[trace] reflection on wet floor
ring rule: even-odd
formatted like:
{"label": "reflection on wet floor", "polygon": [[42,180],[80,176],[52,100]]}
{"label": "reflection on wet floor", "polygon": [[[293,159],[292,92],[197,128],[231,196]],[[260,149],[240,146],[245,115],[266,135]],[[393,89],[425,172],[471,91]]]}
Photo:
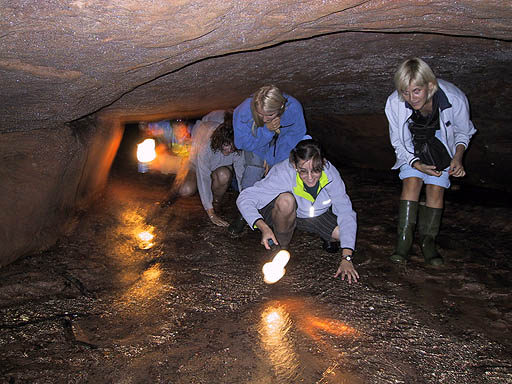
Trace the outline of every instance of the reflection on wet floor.
{"label": "reflection on wet floor", "polygon": [[275,375],[281,380],[288,380],[292,382],[300,376],[300,366],[293,339],[290,330],[292,323],[289,313],[284,306],[278,303],[270,303],[261,314],[261,322],[259,328],[259,333],[262,345],[266,352]]}
{"label": "reflection on wet floor", "polygon": [[154,228],[155,227],[149,226],[148,230],[141,231],[137,236],[140,241],[139,246],[140,249],[149,249],[155,245],[152,241],[155,237],[152,232]]}
{"label": "reflection on wet floor", "polygon": [[357,330],[338,320],[318,315],[320,309],[303,299],[294,298],[269,301],[262,309],[260,321],[258,325],[258,332],[261,344],[277,381],[281,383],[311,382],[320,383],[358,383],[359,380],[346,373],[341,372],[339,368],[339,362],[343,357],[343,350],[334,344],[346,339],[351,342],[359,336]]}

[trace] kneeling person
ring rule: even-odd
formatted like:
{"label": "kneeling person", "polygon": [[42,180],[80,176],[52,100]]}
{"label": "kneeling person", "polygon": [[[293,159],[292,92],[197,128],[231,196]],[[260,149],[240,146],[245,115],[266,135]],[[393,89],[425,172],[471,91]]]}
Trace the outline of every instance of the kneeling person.
{"label": "kneeling person", "polygon": [[187,175],[186,180],[180,189],[180,196],[191,196],[198,190],[202,204],[211,222],[218,226],[229,226],[228,222],[219,217],[214,208],[227,190],[231,183],[233,172],[235,173],[239,189],[241,185],[241,180],[245,167],[244,156],[234,147],[234,136],[232,122],[232,112],[226,111],[224,118],[224,122],[217,126],[212,132],[209,124],[198,125],[192,147],[191,162],[191,172]]}
{"label": "kneeling person", "polygon": [[270,250],[269,239],[282,248],[287,248],[295,228],[320,235],[324,241],[339,240],[342,250],[341,262],[334,276],[347,277],[349,283],[356,282],[359,276],[352,263],[351,259],[355,244],[357,227],[356,214],[353,210],[350,199],[346,192],[344,183],[337,169],[325,158],[319,143],[312,139],[300,141],[290,153],[289,158],[275,165],[264,179],[243,190],[237,200],[237,206],[251,228],[257,227],[262,233],[261,244]]}

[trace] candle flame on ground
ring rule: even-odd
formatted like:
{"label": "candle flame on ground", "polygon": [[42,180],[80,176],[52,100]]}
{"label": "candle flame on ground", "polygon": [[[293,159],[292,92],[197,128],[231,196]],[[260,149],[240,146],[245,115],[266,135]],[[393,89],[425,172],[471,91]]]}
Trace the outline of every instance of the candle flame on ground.
{"label": "candle flame on ground", "polygon": [[146,139],[141,143],[137,145],[137,158],[139,162],[149,162],[153,161],[156,157],[155,146],[155,140],[153,139]]}
{"label": "candle flame on ground", "polygon": [[274,257],[272,261],[267,263],[263,266],[262,271],[264,275],[264,281],[268,284],[274,284],[282,278],[286,272],[285,267],[288,262],[290,258],[289,252],[285,250],[280,250]]}

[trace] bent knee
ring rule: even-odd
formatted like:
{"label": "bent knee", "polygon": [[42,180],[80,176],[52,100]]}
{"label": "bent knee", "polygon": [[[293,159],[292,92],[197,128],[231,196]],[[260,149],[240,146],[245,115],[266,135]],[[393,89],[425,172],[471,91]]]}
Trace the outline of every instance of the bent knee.
{"label": "bent knee", "polygon": [[188,197],[193,195],[194,193],[195,195],[196,190],[195,186],[187,183],[185,183],[179,188],[179,192],[180,196],[184,197]]}
{"label": "bent knee", "polygon": [[275,206],[279,211],[285,214],[288,214],[296,211],[296,202],[294,197],[293,194],[287,192],[280,195],[279,195],[277,199],[276,198]]}
{"label": "bent knee", "polygon": [[220,184],[226,184],[230,182],[232,175],[231,171],[227,167],[223,166],[218,168],[214,171],[214,176]]}

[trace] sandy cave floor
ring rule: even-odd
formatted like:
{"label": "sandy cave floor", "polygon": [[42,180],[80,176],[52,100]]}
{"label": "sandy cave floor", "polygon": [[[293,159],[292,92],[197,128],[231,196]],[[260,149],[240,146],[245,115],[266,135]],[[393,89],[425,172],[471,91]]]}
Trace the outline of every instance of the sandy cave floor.
{"label": "sandy cave floor", "polygon": [[[367,171],[341,170],[359,220],[356,266],[362,278],[353,286],[332,277],[339,261],[338,256],[325,253],[317,236],[296,232],[290,250],[292,255],[285,277],[275,285],[264,284],[260,267],[273,256],[259,244],[259,234],[247,229],[240,238],[231,238],[225,229],[213,226],[205,215],[198,196],[178,200],[172,207],[160,208],[171,179],[167,176],[113,170],[105,195],[78,223],[75,232],[50,250],[24,258],[0,270],[0,382],[11,383],[503,383],[512,382],[512,320],[510,239],[512,210],[510,199],[468,194],[463,188],[448,192],[439,247],[448,262],[443,268],[426,267],[415,244],[412,259],[406,266],[393,266],[387,261],[394,245],[399,186],[395,178]],[[221,214],[226,219],[235,218],[235,191],[228,191]],[[151,245],[136,236],[144,230],[155,234]]]}

